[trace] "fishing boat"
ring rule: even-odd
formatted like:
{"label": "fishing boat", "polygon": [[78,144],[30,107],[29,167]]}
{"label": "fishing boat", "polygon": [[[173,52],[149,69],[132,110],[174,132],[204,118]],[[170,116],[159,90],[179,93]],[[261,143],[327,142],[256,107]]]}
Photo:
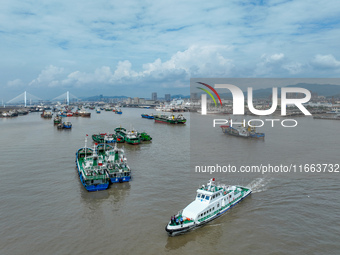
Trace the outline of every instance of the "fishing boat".
{"label": "fishing boat", "polygon": [[240,126],[233,127],[229,125],[221,125],[222,132],[226,133],[227,134],[239,137],[248,138],[255,138],[260,139],[265,137],[265,134],[256,132],[256,128],[255,127],[239,125]]}
{"label": "fishing boat", "polygon": [[137,131],[135,130],[129,130],[131,131],[126,131],[124,139],[125,141],[126,142],[130,144],[135,145],[139,144],[141,141]]}
{"label": "fishing boat", "polygon": [[57,115],[54,119],[54,125],[58,125],[59,124],[62,122],[62,117]]}
{"label": "fishing boat", "polygon": [[127,159],[126,157],[123,149],[117,147],[116,143],[114,148],[113,149],[111,145],[106,145],[105,150],[105,152],[98,144],[97,150],[99,155],[103,155],[105,159],[106,169],[109,175],[111,184],[112,183],[125,182],[129,182],[131,178],[131,170],[129,166],[127,164]]}
{"label": "fishing boat", "polygon": [[155,122],[171,124],[185,124],[186,122],[186,121],[185,117],[181,114],[177,115],[177,117],[175,117],[175,115],[171,114],[173,115],[158,115],[154,116],[154,118]]}
{"label": "fishing boat", "polygon": [[126,130],[127,129],[120,127],[116,127],[118,128],[115,128],[116,139],[117,143],[123,143],[125,142]]}
{"label": "fishing boat", "polygon": [[100,114],[101,112],[101,111],[98,107],[96,110],[96,113]]}
{"label": "fishing boat", "polygon": [[86,141],[85,143],[85,147],[79,149],[76,153],[76,163],[80,180],[83,185],[87,191],[95,191],[104,190],[108,188],[110,179],[109,174],[107,173],[105,164],[103,164],[104,160],[103,155],[98,155],[95,149],[93,149],[86,147]]}
{"label": "fishing boat", "polygon": [[63,122],[63,128],[66,129],[71,129],[72,127],[72,126],[71,122],[67,121],[68,122]]}
{"label": "fishing boat", "polygon": [[93,134],[92,137],[93,141],[99,143],[112,143],[116,142],[116,138],[114,134],[101,133],[99,134]]}
{"label": "fishing boat", "polygon": [[52,114],[53,116],[52,112],[48,111],[44,111],[41,113],[41,117],[46,118],[52,118]]}
{"label": "fishing boat", "polygon": [[152,139],[152,137],[145,132],[140,132],[142,133],[138,133],[138,135],[141,141],[151,141]]}
{"label": "fishing boat", "polygon": [[122,114],[122,110],[120,109],[118,110],[117,111],[116,109],[115,114]]}
{"label": "fishing boat", "polygon": [[149,115],[144,113],[140,115],[142,116],[140,117],[150,119],[154,119],[154,118],[153,114]]}
{"label": "fishing boat", "polygon": [[91,117],[91,113],[86,111],[83,107],[82,109],[78,111],[79,115],[79,116],[84,117]]}
{"label": "fishing boat", "polygon": [[204,225],[205,224],[217,218],[222,215],[228,210],[250,194],[253,191],[249,188],[240,186],[229,186],[222,184],[216,184],[215,177],[208,182],[206,186],[204,185],[198,189],[195,200],[182,210],[172,217],[170,221],[165,228],[169,235],[174,235],[182,233]]}

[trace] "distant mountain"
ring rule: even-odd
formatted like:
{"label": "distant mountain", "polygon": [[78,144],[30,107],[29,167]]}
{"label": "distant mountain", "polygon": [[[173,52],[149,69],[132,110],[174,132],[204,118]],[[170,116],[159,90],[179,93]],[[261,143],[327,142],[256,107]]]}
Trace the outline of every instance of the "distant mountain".
{"label": "distant mountain", "polygon": [[98,95],[90,97],[82,98],[82,100],[87,101],[104,101],[108,99],[126,99],[129,97],[123,96],[107,96]]}
{"label": "distant mountain", "polygon": [[[317,84],[297,83],[299,84],[289,85],[284,87],[296,87],[308,89],[311,93],[315,93],[320,96],[330,97],[332,96],[337,97],[340,93],[340,86],[338,85],[322,84]],[[258,89],[253,91],[253,94],[254,98],[267,98],[271,97],[272,93],[272,88],[267,88],[265,89]],[[222,93],[220,94],[221,98],[229,99],[233,98],[232,97],[231,93]],[[281,91],[279,88],[278,93],[280,97]]]}

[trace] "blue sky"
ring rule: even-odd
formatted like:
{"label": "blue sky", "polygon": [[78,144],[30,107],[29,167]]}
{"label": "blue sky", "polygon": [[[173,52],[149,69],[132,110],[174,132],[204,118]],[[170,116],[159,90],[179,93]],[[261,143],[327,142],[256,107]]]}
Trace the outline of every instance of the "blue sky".
{"label": "blue sky", "polygon": [[152,92],[158,92],[159,97],[165,93],[178,94],[189,94],[189,79],[196,77],[267,77],[294,78],[317,77],[322,78],[339,77],[340,67],[340,1],[333,0],[261,1],[200,1],[108,1],[100,0],[94,1],[84,0],[80,1],[2,0],[0,11],[0,99],[9,100],[26,90],[32,94],[45,99],[50,99],[68,91],[79,97],[99,94],[150,97]]}

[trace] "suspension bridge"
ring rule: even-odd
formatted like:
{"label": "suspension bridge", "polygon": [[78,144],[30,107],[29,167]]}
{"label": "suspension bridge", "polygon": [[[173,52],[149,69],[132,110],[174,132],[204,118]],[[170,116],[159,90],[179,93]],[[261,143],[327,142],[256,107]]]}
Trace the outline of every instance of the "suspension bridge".
{"label": "suspension bridge", "polygon": [[[24,104],[25,108],[27,106],[27,102],[29,102],[30,106],[33,103],[40,103],[48,101],[52,102],[57,101],[62,101],[68,105],[69,105],[71,99],[76,100],[78,100],[79,99],[68,91],[50,100],[44,100],[36,96],[31,94],[26,91],[24,91],[24,92],[10,100],[6,102],[7,106],[9,104],[13,105]],[[4,105],[3,101],[2,104]]]}

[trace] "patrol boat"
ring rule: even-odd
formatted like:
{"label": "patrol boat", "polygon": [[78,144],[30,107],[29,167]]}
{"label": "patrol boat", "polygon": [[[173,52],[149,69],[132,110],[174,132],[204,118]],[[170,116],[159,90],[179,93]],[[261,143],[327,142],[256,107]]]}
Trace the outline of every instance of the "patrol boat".
{"label": "patrol boat", "polygon": [[176,215],[173,216],[165,228],[170,236],[182,233],[203,225],[215,219],[225,213],[229,209],[235,205],[252,192],[250,188],[239,186],[229,186],[222,184],[215,184],[215,177],[208,182],[206,186],[204,185],[200,188],[197,191],[196,199]]}

